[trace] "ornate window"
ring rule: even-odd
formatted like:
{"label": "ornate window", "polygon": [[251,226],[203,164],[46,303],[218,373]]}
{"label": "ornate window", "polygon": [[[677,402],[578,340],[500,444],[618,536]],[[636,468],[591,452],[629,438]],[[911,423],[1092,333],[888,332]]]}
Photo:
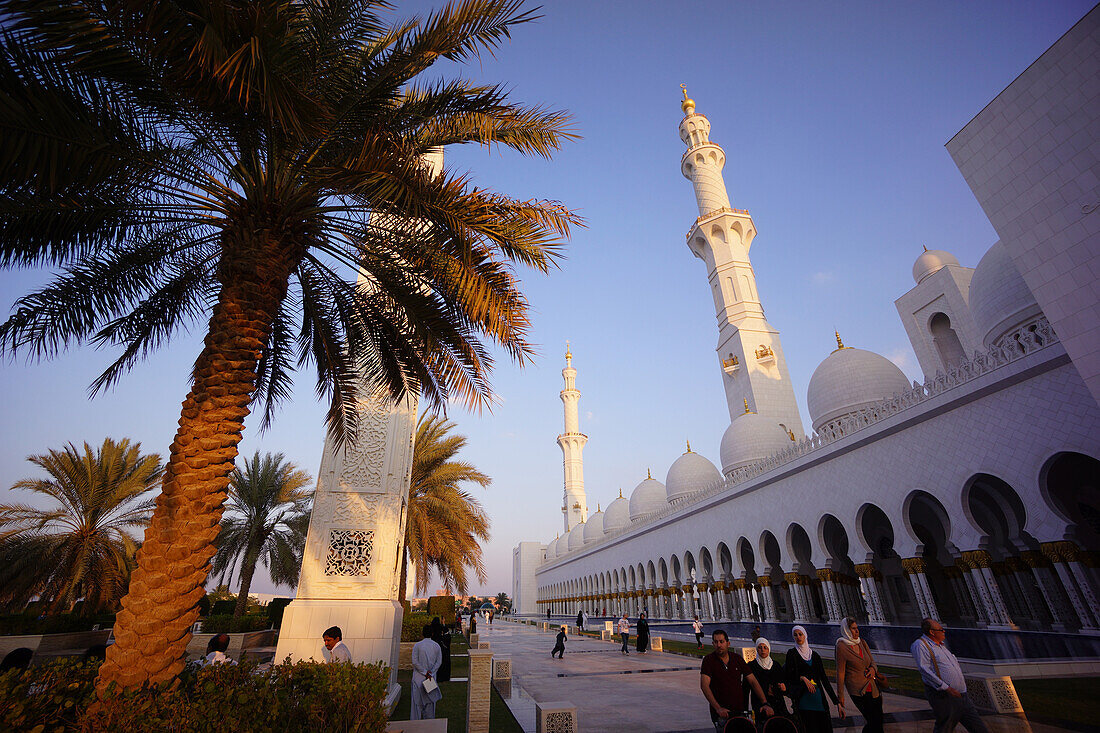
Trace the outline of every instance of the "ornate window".
{"label": "ornate window", "polygon": [[374,534],[373,530],[335,530],[330,530],[329,550],[324,573],[330,576],[369,576]]}

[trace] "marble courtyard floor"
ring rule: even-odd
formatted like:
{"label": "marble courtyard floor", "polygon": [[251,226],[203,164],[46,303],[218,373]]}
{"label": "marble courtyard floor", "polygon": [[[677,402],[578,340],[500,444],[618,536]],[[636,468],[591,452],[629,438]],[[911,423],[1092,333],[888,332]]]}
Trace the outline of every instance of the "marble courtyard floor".
{"label": "marble courtyard floor", "polygon": [[[549,658],[555,635],[530,626],[499,621],[490,629],[487,624],[479,624],[479,641],[489,641],[494,655],[511,657],[513,684],[500,690],[520,725],[529,733],[535,732],[535,701],[568,702],[577,706],[579,729],[585,733],[628,731],[632,733],[654,732],[713,733],[706,704],[699,687],[699,659],[662,652],[620,654],[619,645],[579,636],[570,636],[563,661]],[[904,733],[932,730],[931,710],[923,700],[897,695],[885,694],[886,731]],[[984,718],[993,733],[1051,733],[1065,729],[1026,721],[1010,716],[988,715]],[[859,733],[863,719],[850,716],[843,721],[834,721],[834,731]]]}

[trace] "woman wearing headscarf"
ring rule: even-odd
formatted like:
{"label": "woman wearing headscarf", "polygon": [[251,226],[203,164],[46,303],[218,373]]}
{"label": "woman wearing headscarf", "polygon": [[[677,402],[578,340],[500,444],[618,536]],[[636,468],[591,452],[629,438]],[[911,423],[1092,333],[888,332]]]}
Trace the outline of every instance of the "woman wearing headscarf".
{"label": "woman wearing headscarf", "polygon": [[866,721],[862,733],[883,733],[883,701],[875,679],[877,669],[867,642],[861,638],[859,628],[855,619],[848,617],[841,622],[841,636],[837,642],[836,652],[838,705],[841,717],[845,717],[844,698],[846,691]]}
{"label": "woman wearing headscarf", "polygon": [[826,694],[833,704],[838,704],[838,699],[826,674],[821,657],[810,648],[806,631],[803,626],[797,625],[792,630],[795,646],[787,654],[785,664],[788,687],[798,717],[805,733],[817,733],[821,731],[830,731],[832,727],[829,705],[825,698]]}
{"label": "woman wearing headscarf", "polygon": [[757,720],[762,719],[760,715],[760,708],[764,705],[771,705],[775,715],[789,715],[785,699],[787,692],[786,677],[783,667],[771,657],[770,641],[762,637],[758,637],[756,641],[756,657],[748,663],[748,667],[759,683],[765,694],[767,700],[759,700],[755,694],[752,695],[752,708],[757,714]]}
{"label": "woman wearing headscarf", "polygon": [[642,612],[639,616],[637,627],[636,650],[640,653],[647,653],[650,641],[650,634],[649,627],[645,612]]}

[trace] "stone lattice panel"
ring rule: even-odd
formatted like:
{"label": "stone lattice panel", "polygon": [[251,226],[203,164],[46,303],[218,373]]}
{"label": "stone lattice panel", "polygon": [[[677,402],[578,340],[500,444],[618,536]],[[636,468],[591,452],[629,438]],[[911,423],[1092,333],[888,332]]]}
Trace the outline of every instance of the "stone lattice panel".
{"label": "stone lattice panel", "polygon": [[330,530],[329,549],[325,566],[325,574],[329,576],[351,576],[364,577],[370,575],[374,536],[374,530],[335,530]]}
{"label": "stone lattice panel", "polygon": [[656,651],[663,651],[663,641],[662,637],[656,636],[651,637],[651,642],[650,646],[651,650]]}
{"label": "stone lattice panel", "polygon": [[577,718],[576,707],[570,703],[560,702],[549,702],[545,703],[536,703],[536,733],[577,733],[579,728]]}
{"label": "stone lattice panel", "polygon": [[511,662],[509,658],[495,658],[493,664],[493,680],[504,680],[511,679],[512,673],[511,666]]}

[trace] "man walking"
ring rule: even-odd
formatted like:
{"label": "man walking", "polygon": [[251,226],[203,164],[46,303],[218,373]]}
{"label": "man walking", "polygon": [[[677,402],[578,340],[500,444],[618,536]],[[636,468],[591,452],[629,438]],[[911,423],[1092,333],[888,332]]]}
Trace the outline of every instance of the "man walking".
{"label": "man walking", "polygon": [[628,619],[625,610],[618,622],[617,629],[620,635],[622,643],[621,650],[621,654],[629,655],[630,623]]}
{"label": "man walking", "polygon": [[[759,700],[767,700],[760,684],[739,655],[730,655],[729,650],[729,640],[727,632],[719,628],[712,633],[714,650],[702,659],[700,688],[710,707],[711,718],[717,731],[723,730],[730,717],[745,710],[744,685],[747,682]],[[770,705],[764,704],[759,711],[767,717],[774,715],[774,710]]]}
{"label": "man walking", "polygon": [[584,616],[583,611],[578,611],[576,622],[579,631],[584,631]]}
{"label": "man walking", "polygon": [[697,614],[694,616],[693,627],[693,631],[695,635],[697,643],[697,648],[702,649],[703,645],[702,641],[703,635],[703,625]]}
{"label": "man walking", "polygon": [[946,632],[941,623],[933,618],[924,618],[921,624],[923,635],[911,645],[911,653],[918,665],[918,669],[925,686],[926,696],[936,717],[933,733],[951,733],[960,722],[970,733],[988,733],[988,728],[967,695],[965,678],[957,659],[945,646]]}
{"label": "man walking", "polygon": [[[422,630],[422,639],[413,645],[411,661],[413,669],[411,688],[411,720],[434,719],[436,702],[442,697],[434,678],[442,662],[442,651],[438,644],[431,639],[431,625],[425,625]],[[431,682],[428,686],[431,690],[425,690],[425,682]]]}
{"label": "man walking", "polygon": [[560,659],[563,659],[564,652],[567,639],[566,626],[562,625],[556,637],[556,642],[551,654],[552,659],[556,656]]}

